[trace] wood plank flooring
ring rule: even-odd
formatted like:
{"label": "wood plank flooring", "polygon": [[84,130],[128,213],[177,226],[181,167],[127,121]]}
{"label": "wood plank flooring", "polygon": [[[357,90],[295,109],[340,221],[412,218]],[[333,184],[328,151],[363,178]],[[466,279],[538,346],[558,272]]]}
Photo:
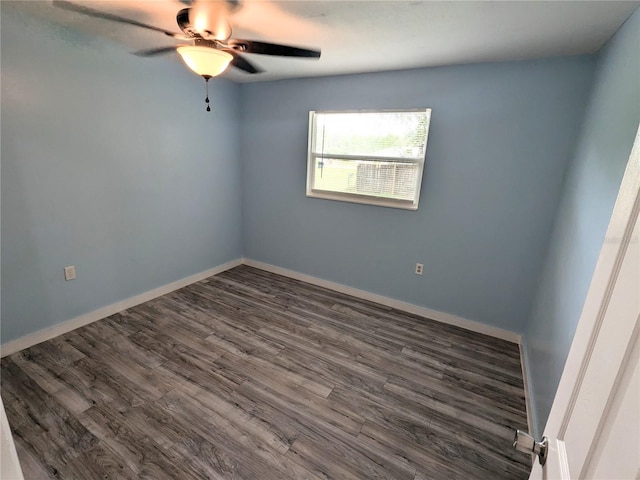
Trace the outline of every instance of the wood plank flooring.
{"label": "wood plank flooring", "polygon": [[511,447],[513,428],[527,429],[518,347],[514,344],[438,323],[250,267],[241,266],[2,359],[1,392],[26,479],[274,479],[407,479],[527,479],[531,460]]}

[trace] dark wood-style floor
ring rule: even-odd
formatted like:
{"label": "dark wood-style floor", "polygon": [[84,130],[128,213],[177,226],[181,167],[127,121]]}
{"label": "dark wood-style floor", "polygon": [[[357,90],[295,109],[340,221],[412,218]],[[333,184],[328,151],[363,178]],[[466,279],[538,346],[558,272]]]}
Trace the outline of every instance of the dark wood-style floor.
{"label": "dark wood-style floor", "polygon": [[428,320],[249,267],[242,266],[2,359],[1,392],[26,478],[97,479],[330,479],[527,479],[530,459],[511,448],[512,428],[526,429],[525,402],[517,345]]}

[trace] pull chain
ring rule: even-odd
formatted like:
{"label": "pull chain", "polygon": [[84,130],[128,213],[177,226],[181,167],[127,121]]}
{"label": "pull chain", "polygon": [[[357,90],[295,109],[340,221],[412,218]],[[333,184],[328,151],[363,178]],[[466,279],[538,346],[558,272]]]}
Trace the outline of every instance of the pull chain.
{"label": "pull chain", "polygon": [[206,95],[205,101],[207,106],[206,107],[206,111],[210,112],[211,111],[210,104],[209,106],[210,102],[208,92],[208,86],[209,78],[206,78],[205,76]]}

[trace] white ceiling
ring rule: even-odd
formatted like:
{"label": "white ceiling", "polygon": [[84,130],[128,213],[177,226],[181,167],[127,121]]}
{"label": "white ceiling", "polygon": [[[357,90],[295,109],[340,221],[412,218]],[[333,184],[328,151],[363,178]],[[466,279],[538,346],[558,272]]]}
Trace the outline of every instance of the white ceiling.
{"label": "white ceiling", "polygon": [[[249,75],[230,68],[223,76],[239,82],[378,71],[456,64],[528,59],[542,57],[590,53],[598,51],[638,6],[640,1],[374,1],[367,0],[353,1],[307,1],[241,0],[241,5],[229,14],[234,37],[322,49],[322,57],[317,60],[248,55],[248,59],[267,72],[257,75]],[[17,2],[15,7],[36,16],[116,42],[130,51],[181,43],[159,33],[87,17],[53,7],[49,1]],[[75,3],[120,15],[179,33],[174,14],[186,4],[177,0],[132,1],[94,1],[79,0]],[[211,0],[198,0],[196,6],[214,11],[220,5]],[[168,61],[160,58],[141,58],[141,62]],[[178,55],[174,54],[167,59],[179,65]]]}

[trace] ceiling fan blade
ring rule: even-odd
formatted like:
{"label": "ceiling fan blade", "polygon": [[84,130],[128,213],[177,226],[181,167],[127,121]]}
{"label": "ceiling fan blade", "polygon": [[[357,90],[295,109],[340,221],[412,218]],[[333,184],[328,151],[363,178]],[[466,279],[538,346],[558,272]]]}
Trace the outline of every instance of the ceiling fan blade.
{"label": "ceiling fan blade", "polygon": [[139,50],[131,53],[137,56],[144,57],[149,57],[163,55],[171,53],[176,51],[176,46],[172,46],[168,47],[160,47],[148,49]]}
{"label": "ceiling fan blade", "polygon": [[230,53],[234,58],[230,63],[235,67],[248,73],[253,74],[261,73],[263,70],[257,67],[246,59],[233,49],[224,49],[224,51]]}
{"label": "ceiling fan blade", "polygon": [[168,36],[182,36],[182,34],[171,32],[158,27],[110,13],[96,10],[64,0],[53,0],[53,5],[59,8],[92,17],[135,26],[163,33]]}
{"label": "ceiling fan blade", "polygon": [[269,55],[314,58],[319,58],[321,54],[320,50],[313,50],[284,45],[241,39],[229,39],[227,43],[236,50],[248,53]]}

